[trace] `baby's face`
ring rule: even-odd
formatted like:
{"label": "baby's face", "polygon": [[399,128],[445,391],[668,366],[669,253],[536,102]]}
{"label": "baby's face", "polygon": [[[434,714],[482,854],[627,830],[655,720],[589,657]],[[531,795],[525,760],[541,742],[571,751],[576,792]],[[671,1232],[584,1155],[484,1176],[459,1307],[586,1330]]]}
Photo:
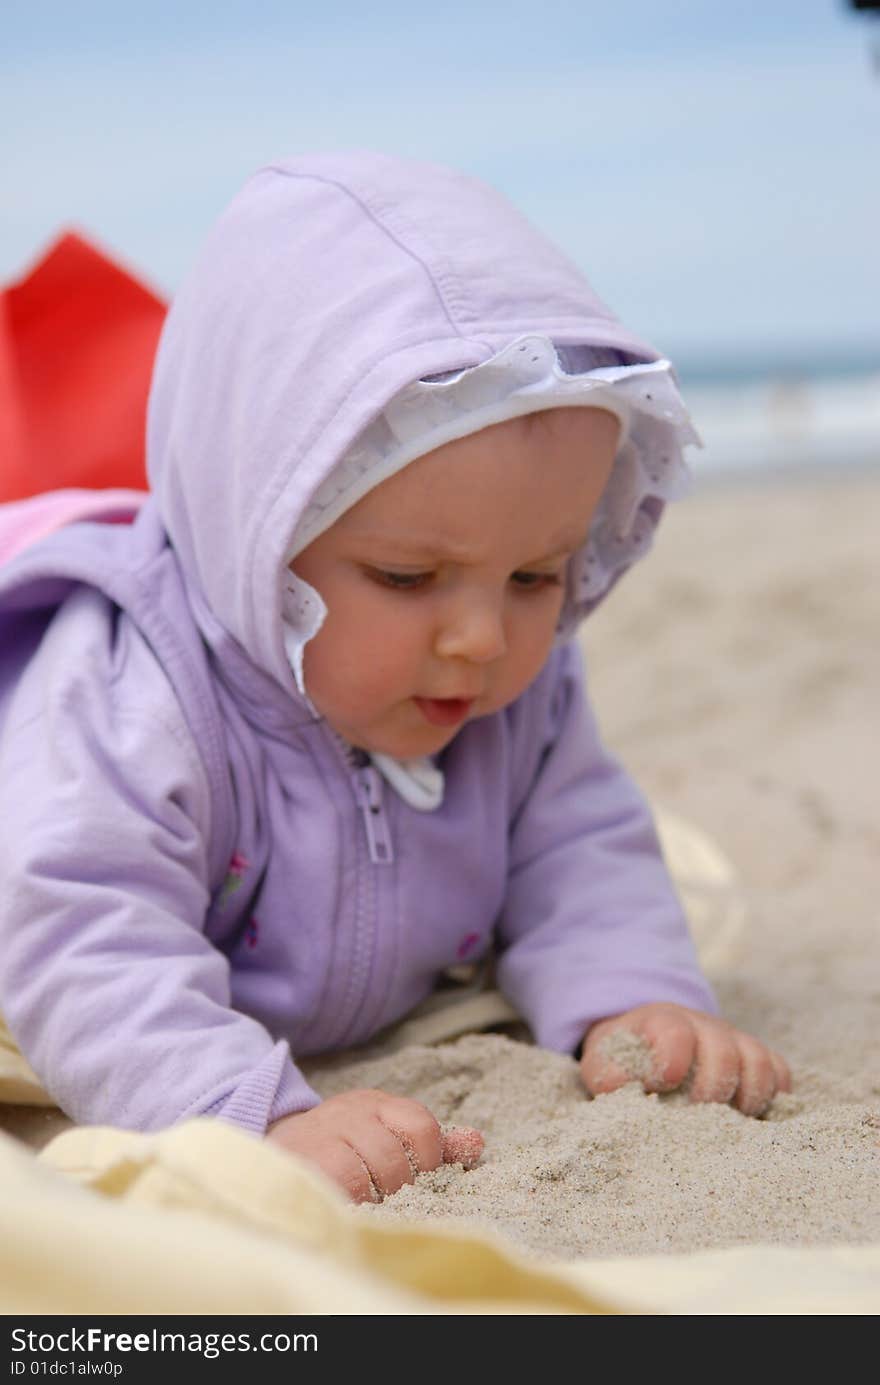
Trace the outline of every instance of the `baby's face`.
{"label": "baby's face", "polygon": [[465,721],[496,712],[517,698],[540,671],[551,649],[563,601],[567,562],[584,538],[614,461],[619,424],[608,411],[581,407],[556,409],[491,426],[426,454],[372,490],[295,558],[290,567],[321,594],[329,611],[323,626],[305,648],[305,684],[312,702],[333,729],[353,745],[402,759],[433,754],[450,742]]}

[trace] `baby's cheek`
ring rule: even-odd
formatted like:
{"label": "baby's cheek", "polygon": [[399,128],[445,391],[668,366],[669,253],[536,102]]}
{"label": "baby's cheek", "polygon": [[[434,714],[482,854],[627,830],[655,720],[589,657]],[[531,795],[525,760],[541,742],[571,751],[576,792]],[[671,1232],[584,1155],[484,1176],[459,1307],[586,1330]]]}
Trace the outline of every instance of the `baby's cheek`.
{"label": "baby's cheek", "polygon": [[531,684],[543,668],[552,650],[553,643],[552,639],[543,639],[530,641],[528,646],[520,650],[516,659],[511,661],[505,672],[503,695],[503,705],[507,705],[517,699]]}
{"label": "baby's cheek", "polygon": [[304,658],[304,669],[307,688],[316,705],[322,698],[330,703],[345,705],[365,689],[376,678],[377,650],[364,636],[364,631],[351,626],[342,627],[339,622],[332,625],[329,621],[306,646]]}

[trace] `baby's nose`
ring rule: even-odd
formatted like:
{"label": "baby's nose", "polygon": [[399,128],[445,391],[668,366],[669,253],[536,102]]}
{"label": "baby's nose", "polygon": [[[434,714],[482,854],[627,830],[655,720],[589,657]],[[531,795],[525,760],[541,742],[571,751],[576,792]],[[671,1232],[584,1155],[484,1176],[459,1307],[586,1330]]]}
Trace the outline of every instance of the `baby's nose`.
{"label": "baby's nose", "polygon": [[508,650],[501,609],[491,602],[469,603],[441,628],[436,641],[436,652],[442,658],[462,658],[474,663],[489,663],[499,658]]}

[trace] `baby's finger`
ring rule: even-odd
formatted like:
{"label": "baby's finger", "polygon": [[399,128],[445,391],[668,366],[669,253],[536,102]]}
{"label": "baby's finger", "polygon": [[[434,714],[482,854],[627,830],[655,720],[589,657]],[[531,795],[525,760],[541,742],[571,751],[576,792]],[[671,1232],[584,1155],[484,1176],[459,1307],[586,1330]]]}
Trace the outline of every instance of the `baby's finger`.
{"label": "baby's finger", "polygon": [[315,1162],[323,1173],[341,1188],[354,1203],[382,1201],[380,1195],[371,1177],[368,1167],[355,1149],[344,1140],[340,1139],[333,1143],[332,1148],[322,1150],[319,1157],[303,1149],[302,1156]]}
{"label": "baby's finger", "polygon": [[696,1039],[690,1015],[677,1009],[652,1006],[630,1012],[625,1016],[597,1024],[589,1031],[581,1061],[582,1078],[592,1095],[613,1091],[628,1082],[639,1079],[647,1091],[668,1091],[678,1086],[689,1071],[695,1053]]}
{"label": "baby's finger", "polygon": [[784,1058],[774,1051],[770,1050],[770,1055],[776,1077],[776,1092],[790,1092],[792,1088],[792,1078],[790,1069]]}
{"label": "baby's finger", "polygon": [[406,1183],[412,1183],[417,1170],[398,1133],[388,1128],[383,1121],[376,1117],[359,1125],[348,1137],[348,1141],[366,1166],[379,1199],[396,1191]]}
{"label": "baby's finger", "polygon": [[757,1040],[748,1035],[738,1034],[737,1039],[740,1057],[740,1074],[738,1088],[732,1104],[744,1114],[750,1116],[760,1116],[765,1112],[775,1094],[777,1083],[776,1072],[770,1052]]}
{"label": "baby's finger", "polygon": [[688,1013],[677,1010],[664,1010],[652,1007],[639,1022],[639,1031],[645,1043],[649,1045],[653,1061],[652,1070],[643,1085],[647,1091],[666,1092],[679,1087],[691,1069],[697,1050],[697,1036],[694,1021]]}
{"label": "baby's finger", "polygon": [[420,1103],[406,1098],[389,1098],[381,1104],[379,1115],[382,1121],[398,1140],[403,1148],[413,1176],[420,1171],[434,1170],[443,1162],[442,1138],[439,1124],[429,1109]]}
{"label": "baby's finger", "polygon": [[472,1169],[478,1163],[484,1149],[484,1140],[481,1132],[469,1127],[449,1127],[442,1136],[443,1162],[447,1164],[460,1163],[466,1169]]}
{"label": "baby's finger", "polygon": [[[589,1093],[594,1096],[609,1093],[635,1079],[639,1074],[630,1070],[631,1065],[627,1060],[626,1048],[627,1038],[638,1049],[638,1037],[625,1027],[612,1021],[604,1021],[596,1024],[591,1028],[585,1040],[580,1061],[581,1077]],[[639,1054],[640,1060],[652,1063],[651,1055]]]}
{"label": "baby's finger", "polygon": [[690,1093],[692,1102],[710,1102],[727,1103],[731,1101],[740,1084],[740,1050],[733,1030],[717,1020],[711,1019],[704,1021],[695,1016],[696,1051]]}

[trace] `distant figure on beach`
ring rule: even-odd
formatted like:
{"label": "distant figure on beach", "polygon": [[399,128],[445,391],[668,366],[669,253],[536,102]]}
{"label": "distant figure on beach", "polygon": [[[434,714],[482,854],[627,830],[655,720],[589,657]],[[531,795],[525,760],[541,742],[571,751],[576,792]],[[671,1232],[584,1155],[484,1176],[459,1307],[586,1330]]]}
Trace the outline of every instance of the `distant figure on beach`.
{"label": "distant figure on beach", "polygon": [[815,422],[811,393],[808,380],[802,376],[794,374],[779,374],[768,381],[766,403],[768,426],[772,442],[791,450],[791,459],[795,459],[800,448],[808,441]]}
{"label": "distant figure on beach", "polygon": [[445,1159],[473,1163],[481,1152],[479,1131],[442,1132],[427,1106],[380,1090],[355,1090],[320,1101],[296,1059],[358,1045],[412,1011],[450,969],[495,955],[497,983],[543,1047],[578,1057],[586,1093],[606,1093],[637,1077],[652,1092],[689,1084],[690,1096],[759,1116],[790,1080],[784,1059],[718,1017],[641,792],[600,742],[573,633],[650,546],[665,505],[686,489],[685,446],[696,440],[668,361],[619,322],[573,265],[490,187],[446,168],[359,152],[298,158],[260,170],[221,217],[164,324],[152,384],[146,440],[150,494],[102,506],[76,490],[0,508],[0,538],[19,551],[0,568],[0,1008],[16,1041],[53,1098],[75,1121],[152,1131],[193,1116],[217,1116],[309,1160],[357,1200],[382,1198]]}

